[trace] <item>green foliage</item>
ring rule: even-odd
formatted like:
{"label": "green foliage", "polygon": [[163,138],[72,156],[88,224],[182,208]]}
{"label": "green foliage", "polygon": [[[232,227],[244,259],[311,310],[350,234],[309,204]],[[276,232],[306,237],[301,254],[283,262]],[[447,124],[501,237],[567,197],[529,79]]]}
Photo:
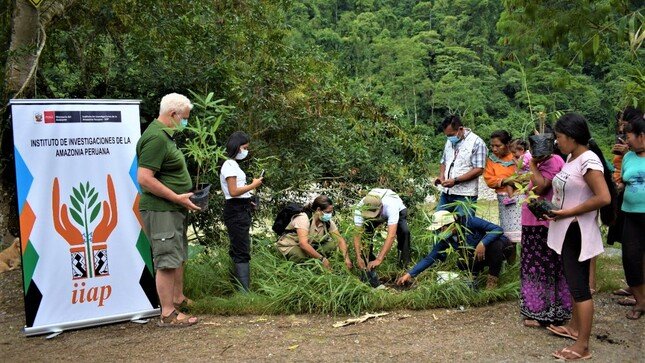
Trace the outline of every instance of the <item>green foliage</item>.
{"label": "green foliage", "polygon": [[[460,271],[455,267],[462,253],[458,251],[451,251],[446,262],[437,265],[421,274],[410,289],[391,288],[383,290],[373,289],[361,281],[356,270],[348,271],[339,252],[331,258],[332,271],[325,270],[315,258],[298,265],[284,259],[273,246],[274,236],[256,232],[254,236],[251,266],[251,294],[238,294],[230,275],[231,263],[225,247],[213,247],[195,256],[187,265],[185,282],[188,295],[197,299],[197,312],[216,314],[289,314],[294,313],[359,314],[376,310],[419,309],[442,307],[451,308],[462,306],[480,306],[491,302],[516,298],[519,286],[517,265],[507,267],[501,276],[499,289],[493,290],[472,290],[469,283],[471,277],[468,272],[459,272],[461,277],[443,284],[438,284],[436,271],[443,270]],[[426,224],[424,214],[419,212],[410,222],[414,238],[413,261],[427,255],[437,237],[425,229]],[[392,253],[377,270],[382,282],[393,287],[394,279],[405,272],[398,268]],[[340,231],[350,232],[351,217],[350,213],[341,216]],[[384,238],[378,233],[374,241],[376,248],[380,248]],[[480,287],[485,283],[485,274],[478,279]],[[356,255],[350,250],[351,257]]]}
{"label": "green foliage", "polygon": [[204,96],[199,95],[191,91],[194,105],[197,108],[192,113],[193,116],[187,127],[184,128],[185,134],[185,138],[182,149],[185,155],[193,160],[197,165],[197,170],[195,183],[195,187],[199,189],[200,181],[200,175],[205,175],[210,179],[216,180],[213,175],[215,173],[212,166],[217,165],[219,159],[225,158],[224,148],[218,144],[217,131],[223,119],[232,107],[222,105],[223,99],[213,100],[214,93],[211,92]]}

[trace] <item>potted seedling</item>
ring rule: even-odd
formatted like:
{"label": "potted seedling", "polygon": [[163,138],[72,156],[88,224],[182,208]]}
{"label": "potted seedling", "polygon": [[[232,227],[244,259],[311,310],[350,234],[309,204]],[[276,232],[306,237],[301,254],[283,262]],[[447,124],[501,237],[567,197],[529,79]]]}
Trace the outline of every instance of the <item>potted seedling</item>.
{"label": "potted seedling", "polygon": [[527,196],[523,202],[527,203],[527,206],[530,212],[539,220],[544,220],[546,216],[553,217],[552,210],[557,209],[551,202],[545,199],[540,198],[534,191],[535,187],[528,189],[528,185],[521,185],[520,183],[516,183],[515,185],[519,193],[526,194]]}
{"label": "potted seedling", "polygon": [[214,92],[208,93],[206,97],[202,97],[191,91],[192,96],[195,100],[194,104],[197,110],[197,116],[185,128],[188,134],[185,144],[182,149],[186,155],[194,161],[197,165],[197,172],[195,178],[195,188],[194,193],[189,199],[203,211],[208,210],[208,204],[210,193],[211,184],[205,182],[204,177],[210,175],[214,165],[217,165],[218,160],[225,157],[224,149],[220,146],[218,146],[216,132],[221,123],[223,118],[231,107],[222,105],[223,99],[213,100]]}
{"label": "potted seedling", "polygon": [[537,131],[536,129],[534,135],[529,136],[530,149],[533,157],[539,158],[548,156],[552,154],[554,149],[554,141],[555,139],[553,133],[545,133],[546,117],[546,113],[541,110],[538,114],[538,119],[539,127]]}

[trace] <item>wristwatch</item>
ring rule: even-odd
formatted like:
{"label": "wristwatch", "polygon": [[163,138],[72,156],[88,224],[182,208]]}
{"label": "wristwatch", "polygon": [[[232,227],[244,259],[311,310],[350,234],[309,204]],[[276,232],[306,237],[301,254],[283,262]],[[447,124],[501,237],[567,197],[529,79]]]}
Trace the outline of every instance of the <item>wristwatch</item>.
{"label": "wristwatch", "polygon": [[454,180],[454,184],[456,185],[460,183],[460,180],[459,182],[458,177],[455,177]]}

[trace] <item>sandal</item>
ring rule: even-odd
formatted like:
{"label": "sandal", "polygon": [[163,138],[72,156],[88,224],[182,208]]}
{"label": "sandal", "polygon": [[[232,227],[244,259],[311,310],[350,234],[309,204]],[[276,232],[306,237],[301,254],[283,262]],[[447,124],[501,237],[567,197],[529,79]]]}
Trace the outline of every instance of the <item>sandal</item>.
{"label": "sandal", "polygon": [[612,293],[613,295],[622,296],[632,296],[632,294],[628,289],[630,288],[619,288],[621,289],[614,290]]}
{"label": "sandal", "polygon": [[617,301],[618,304],[622,306],[632,306],[636,305],[636,301],[634,298],[630,297],[623,297]]}
{"label": "sandal", "polygon": [[184,300],[180,303],[175,303],[173,304],[176,310],[178,310],[182,312],[186,312],[187,311],[194,305],[194,301],[186,297],[184,297]]}
{"label": "sandal", "polygon": [[[591,353],[587,351],[586,354],[582,355],[568,348],[563,348],[562,350],[554,352],[552,354],[555,358],[562,359],[566,361],[585,360],[593,358]],[[569,355],[568,356],[568,357],[564,355],[565,354]],[[572,354],[573,358],[571,356]]]}
{"label": "sandal", "polygon": [[552,324],[548,326],[545,328],[554,334],[563,337],[569,338],[575,340],[579,339],[578,338],[578,337],[573,335],[569,329],[565,326],[556,326]]}
{"label": "sandal", "polygon": [[[197,323],[198,319],[195,317],[186,315],[184,318],[178,318],[179,313],[175,309],[167,316],[160,316],[160,321],[158,322],[158,326],[163,327],[186,327],[191,326]],[[192,322],[191,319],[195,319]]]}
{"label": "sandal", "polygon": [[639,310],[633,309],[626,313],[626,318],[632,320],[637,320],[645,313],[643,310]]}

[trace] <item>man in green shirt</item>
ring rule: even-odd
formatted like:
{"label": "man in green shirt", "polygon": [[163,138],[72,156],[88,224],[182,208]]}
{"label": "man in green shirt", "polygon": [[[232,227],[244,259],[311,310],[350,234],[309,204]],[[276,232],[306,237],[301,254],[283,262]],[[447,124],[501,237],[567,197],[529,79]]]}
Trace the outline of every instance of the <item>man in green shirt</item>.
{"label": "man in green shirt", "polygon": [[197,318],[186,315],[177,310],[187,305],[191,302],[183,293],[183,279],[184,263],[187,259],[187,211],[195,211],[200,209],[190,201],[192,183],[183,154],[177,147],[172,137],[179,125],[186,126],[193,105],[185,96],[172,92],[161,99],[159,117],[151,123],[138,141],[136,150],[138,161],[137,179],[142,189],[139,207],[146,234],[151,243],[156,274],[156,286],[161,306],[161,317],[160,326],[188,326],[197,323]]}

